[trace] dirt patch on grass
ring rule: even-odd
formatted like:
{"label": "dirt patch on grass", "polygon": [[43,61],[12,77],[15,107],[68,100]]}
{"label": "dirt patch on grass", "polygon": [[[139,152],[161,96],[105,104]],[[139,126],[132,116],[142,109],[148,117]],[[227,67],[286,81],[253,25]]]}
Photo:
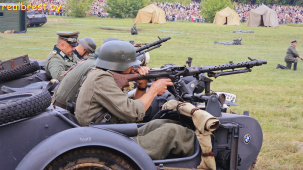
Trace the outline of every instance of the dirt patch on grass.
{"label": "dirt patch on grass", "polygon": [[129,30],[127,29],[111,28],[109,27],[100,27],[100,29],[109,31],[118,32],[130,32],[130,28]]}
{"label": "dirt patch on grass", "polygon": [[303,152],[303,142],[296,141],[295,144],[296,145],[298,146],[298,150],[299,152]]}
{"label": "dirt patch on grass", "polygon": [[53,23],[66,23],[68,22],[64,19],[61,18],[57,19],[48,19],[47,23],[48,22]]}

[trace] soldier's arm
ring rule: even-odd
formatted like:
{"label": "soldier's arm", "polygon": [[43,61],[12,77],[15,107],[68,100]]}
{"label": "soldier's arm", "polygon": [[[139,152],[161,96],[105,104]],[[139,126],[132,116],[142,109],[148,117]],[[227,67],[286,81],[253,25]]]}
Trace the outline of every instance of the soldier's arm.
{"label": "soldier's arm", "polygon": [[290,50],[295,57],[299,57],[301,60],[301,57],[294,47],[290,48]]}
{"label": "soldier's arm", "polygon": [[94,90],[94,97],[97,102],[108,110],[109,112],[117,117],[122,120],[129,123],[134,122],[142,121],[145,114],[144,103],[140,100],[139,99],[135,100],[128,98],[128,94],[127,93],[123,93],[119,87],[117,85],[113,78],[108,75],[102,75],[95,79],[93,86],[95,87],[91,90]]}
{"label": "soldier's arm", "polygon": [[52,57],[49,62],[48,67],[48,69],[52,78],[61,81],[63,77],[59,76],[65,73],[66,72],[65,70],[65,66],[63,62],[59,59],[55,57]]}

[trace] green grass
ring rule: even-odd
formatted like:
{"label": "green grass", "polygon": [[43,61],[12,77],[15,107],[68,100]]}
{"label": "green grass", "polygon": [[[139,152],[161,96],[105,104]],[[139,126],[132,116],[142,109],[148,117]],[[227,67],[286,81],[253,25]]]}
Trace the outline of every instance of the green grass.
{"label": "green grass", "polygon": [[[140,35],[130,36],[130,29],[134,21],[130,19],[102,19],[95,17],[82,18],[56,17],[50,16],[47,23],[41,27],[35,28],[29,28],[27,34],[0,34],[1,61],[26,54],[35,59],[44,60],[56,42],[56,31],[80,31],[80,38],[90,36],[95,40],[98,46],[108,37],[113,37],[126,40],[134,39],[136,43],[147,43],[155,41],[160,37],[172,37],[159,48],[150,52],[151,58],[150,67],[158,67],[167,63],[184,64],[188,57],[193,57],[193,66],[201,66],[225,64],[231,61],[237,62],[248,61],[247,57],[265,60],[269,63],[260,67],[254,67],[252,72],[243,74],[219,77],[213,81],[211,89],[215,91],[224,91],[237,94],[237,107],[231,107],[235,112],[242,113],[246,110],[250,111],[250,115],[259,121],[263,130],[264,142],[257,163],[256,169],[301,169],[303,165],[303,92],[303,61],[298,62],[298,71],[275,69],[278,63],[285,65],[284,58],[287,48],[295,38],[298,42],[297,51],[303,56],[303,30],[302,25],[289,25],[276,28],[256,27],[248,27],[244,24],[237,26],[220,26],[207,23],[171,22],[164,24],[136,24]],[[214,44],[214,41],[229,41],[241,35],[243,46],[227,46]],[[240,30],[252,30],[256,33],[238,34],[227,31]]]}

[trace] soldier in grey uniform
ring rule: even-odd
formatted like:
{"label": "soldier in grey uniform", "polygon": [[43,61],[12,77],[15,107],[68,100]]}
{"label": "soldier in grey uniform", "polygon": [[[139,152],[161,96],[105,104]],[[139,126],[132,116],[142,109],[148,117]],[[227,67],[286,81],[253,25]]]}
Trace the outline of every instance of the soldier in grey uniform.
{"label": "soldier in grey uniform", "polygon": [[85,38],[79,40],[80,44],[79,42],[78,46],[76,46],[74,52],[73,50],[73,55],[74,55],[80,60],[87,59],[91,53],[92,54],[93,54],[96,48],[96,45],[93,39],[89,37],[85,37]]}
{"label": "soldier in grey uniform", "polygon": [[292,42],[291,40],[291,45],[288,47],[285,58],[284,57],[287,66],[286,67],[282,65],[278,64],[276,68],[277,70],[278,68],[285,69],[291,69],[292,63],[294,63],[294,65],[293,70],[296,71],[297,69],[297,60],[298,62],[297,58],[300,58],[302,61],[303,59],[296,50],[295,47],[297,46],[297,42],[298,41],[294,40]]}
{"label": "soldier in grey uniform", "polygon": [[76,56],[72,55],[73,50],[74,50],[77,45],[79,32],[65,32],[61,31],[63,32],[57,32],[58,37],[57,42],[52,51],[49,53],[45,62],[45,66],[46,74],[49,78],[56,79],[60,81],[62,80],[63,76],[60,76],[63,74],[73,65],[77,63],[77,61],[80,61]]}
{"label": "soldier in grey uniform", "polygon": [[[134,48],[130,43],[121,41],[111,41],[102,45],[95,64],[96,68],[92,69],[88,75],[81,88],[77,99],[75,115],[81,126],[87,126],[91,123],[125,123],[138,122],[142,121],[146,111],[149,107],[156,96],[164,94],[168,87],[173,85],[170,79],[160,79],[152,83],[151,87],[146,91],[148,80],[137,80],[138,85],[133,99],[130,99],[127,94],[122,91],[118,86],[113,77],[113,72],[118,72],[122,74],[137,73],[144,75],[148,73],[149,67],[140,67],[134,71],[134,66],[140,65],[140,61],[136,59],[136,53]],[[166,119],[156,119],[139,128],[138,132],[138,136],[134,138],[137,142],[149,155],[153,159],[164,159],[172,155],[185,156],[189,156],[193,154],[194,150],[194,145],[195,135],[193,131],[175,123],[175,121]]]}
{"label": "soldier in grey uniform", "polygon": [[137,35],[138,33],[136,26],[136,23],[132,26],[131,31],[131,35]]}
{"label": "soldier in grey uniform", "polygon": [[216,44],[231,45],[242,45],[241,42],[242,38],[240,36],[238,39],[234,39],[231,43],[230,41],[222,42],[215,41],[214,43]]}
{"label": "soldier in grey uniform", "polygon": [[250,30],[246,31],[242,30],[236,30],[231,32],[236,33],[254,33],[254,31]]}
{"label": "soldier in grey uniform", "polygon": [[[74,109],[78,91],[81,86],[83,82],[86,78],[88,73],[94,66],[95,58],[92,56],[82,62],[79,62],[75,67],[75,68],[69,70],[60,83],[54,95],[55,98],[54,105],[64,108],[72,113],[74,113]],[[85,56],[89,54],[95,52],[96,46],[96,45],[92,38],[86,37],[82,39],[80,39],[81,47],[79,51],[82,56]]]}

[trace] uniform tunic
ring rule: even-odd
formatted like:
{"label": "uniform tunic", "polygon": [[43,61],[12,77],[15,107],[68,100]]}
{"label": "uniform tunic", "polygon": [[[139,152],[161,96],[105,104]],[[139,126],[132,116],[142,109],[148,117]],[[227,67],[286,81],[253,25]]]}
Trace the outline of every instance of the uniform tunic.
{"label": "uniform tunic", "polygon": [[61,81],[63,77],[59,76],[65,73],[73,64],[75,64],[80,60],[76,58],[78,57],[73,56],[71,57],[67,56],[64,52],[57,48],[55,44],[53,51],[52,51],[49,53],[45,62],[45,66],[46,74],[49,78],[56,79],[60,81]]}
{"label": "uniform tunic", "polygon": [[291,63],[297,62],[297,57],[299,57],[299,53],[298,53],[293,45],[290,45],[287,50],[285,58],[285,62],[293,62]]}
{"label": "uniform tunic", "polygon": [[[79,93],[76,104],[76,110],[75,115],[81,126],[87,126],[94,117],[104,106],[110,113],[112,117],[109,121],[111,123],[119,123],[119,121],[127,122],[128,123],[141,121],[145,114],[144,103],[138,99],[137,100],[129,99],[127,94],[122,92],[115,82],[111,71],[106,71],[96,68],[91,70],[83,84]],[[180,125],[176,124],[176,121],[165,119],[156,119],[139,128],[138,131],[138,135],[134,138],[137,142],[153,160],[158,160],[178,156],[191,156],[194,152],[194,146],[195,136],[194,131]],[[102,121],[101,117],[98,121]]]}
{"label": "uniform tunic", "polygon": [[96,68],[91,70],[83,84],[79,93],[76,104],[76,110],[75,115],[79,122],[81,126],[87,126],[97,113],[105,107],[111,114],[112,118],[110,119],[110,123],[129,122],[127,123],[142,121],[145,114],[144,103],[140,100],[134,100],[129,98],[127,93],[122,92],[122,91],[117,85],[113,77],[112,71],[104,71],[101,69]]}
{"label": "uniform tunic", "polygon": [[67,102],[75,104],[76,100],[76,93],[77,95],[79,89],[83,82],[86,78],[88,73],[94,66],[95,59],[93,57],[88,59],[82,63],[77,65],[76,67],[66,74],[64,78],[62,80],[55,94],[55,100],[61,103],[66,105]]}

